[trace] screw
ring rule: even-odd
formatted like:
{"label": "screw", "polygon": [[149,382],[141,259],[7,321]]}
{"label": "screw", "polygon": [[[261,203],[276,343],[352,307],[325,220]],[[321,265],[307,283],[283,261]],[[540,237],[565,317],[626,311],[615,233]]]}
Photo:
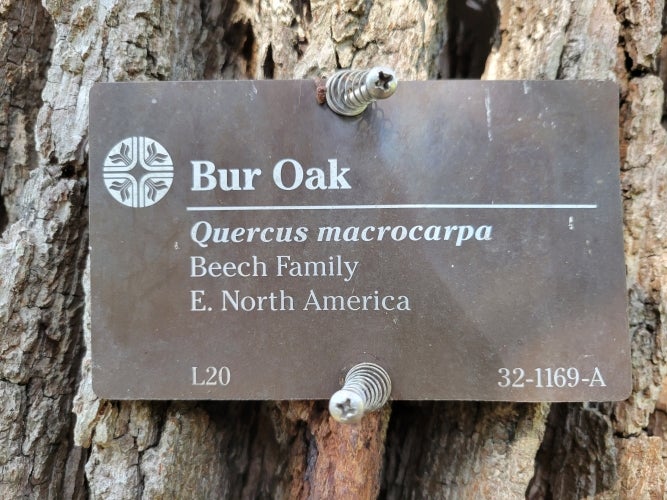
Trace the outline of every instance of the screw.
{"label": "screw", "polygon": [[368,70],[340,70],[326,81],[326,99],[329,106],[336,113],[347,116],[356,116],[365,110],[368,105],[378,99],[384,99],[390,97],[395,91],[398,83],[395,73],[392,69],[384,67],[375,67]]}
{"label": "screw", "polygon": [[342,389],[333,394],[329,402],[329,410],[332,417],[337,421],[343,423],[357,423],[365,413],[379,409],[388,401],[391,391],[391,381],[386,371],[378,365],[373,363],[362,363],[353,367],[347,374]]}
{"label": "screw", "polygon": [[331,398],[329,404],[329,409],[330,413],[335,420],[342,423],[354,423],[360,420],[364,413],[364,403],[362,397],[351,391],[342,389],[336,392]]}

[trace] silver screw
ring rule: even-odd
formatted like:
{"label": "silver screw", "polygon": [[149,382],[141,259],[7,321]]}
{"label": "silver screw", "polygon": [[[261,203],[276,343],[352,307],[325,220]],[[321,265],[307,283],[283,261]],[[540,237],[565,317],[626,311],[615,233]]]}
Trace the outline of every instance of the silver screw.
{"label": "silver screw", "polygon": [[357,423],[365,413],[379,409],[387,402],[391,393],[391,380],[387,372],[379,365],[372,363],[361,363],[350,369],[346,376],[342,389],[333,394],[329,402],[329,410],[332,417],[337,421],[343,423]]}
{"label": "silver screw", "polygon": [[398,82],[394,71],[386,67],[375,67],[368,70],[340,70],[326,81],[326,99],[329,106],[336,113],[347,116],[355,116],[363,112],[369,104],[378,99],[384,99],[389,97],[395,92]]}

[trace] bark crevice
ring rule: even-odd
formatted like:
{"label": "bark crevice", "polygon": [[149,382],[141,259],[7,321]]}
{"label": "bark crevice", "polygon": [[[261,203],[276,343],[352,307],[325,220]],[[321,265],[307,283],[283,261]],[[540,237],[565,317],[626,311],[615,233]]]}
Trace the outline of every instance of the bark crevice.
{"label": "bark crevice", "polygon": [[35,150],[34,130],[42,100],[41,94],[46,82],[46,73],[49,67],[54,34],[55,30],[51,19],[46,10],[38,3],[27,5],[17,1],[8,3],[0,14],[0,22],[4,27],[0,32],[0,57],[4,56],[5,60],[0,65],[0,137],[0,195],[1,199],[0,214],[0,232],[4,233],[8,226],[20,218],[20,201],[24,185],[31,170],[35,168],[38,162]]}
{"label": "bark crevice", "polygon": [[498,42],[500,13],[495,0],[450,0],[447,8],[448,39],[440,59],[440,66],[439,77],[447,79],[460,78],[468,78],[477,79],[482,77],[491,48]]}

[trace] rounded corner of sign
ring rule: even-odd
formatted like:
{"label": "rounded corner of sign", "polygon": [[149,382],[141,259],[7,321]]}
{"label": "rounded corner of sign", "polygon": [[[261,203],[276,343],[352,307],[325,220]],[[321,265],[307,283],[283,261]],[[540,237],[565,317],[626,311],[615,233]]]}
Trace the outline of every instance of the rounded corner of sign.
{"label": "rounded corner of sign", "polygon": [[625,385],[620,388],[618,394],[609,400],[616,402],[620,402],[626,400],[631,396],[633,391],[632,382],[632,376],[628,374],[628,379]]}
{"label": "rounded corner of sign", "polygon": [[113,400],[128,399],[126,398],[120,397],[116,394],[114,394],[113,388],[108,385],[105,381],[100,379],[100,376],[95,374],[95,370],[94,369],[91,375],[91,389],[93,394],[95,398],[99,399],[108,400]]}
{"label": "rounded corner of sign", "polygon": [[106,387],[102,384],[93,376],[92,381],[92,391],[95,397],[99,399],[113,399],[113,397],[106,391]]}
{"label": "rounded corner of sign", "polygon": [[598,82],[600,86],[607,89],[611,92],[617,92],[617,94],[620,90],[620,85],[617,81],[605,79],[603,80],[599,80]]}
{"label": "rounded corner of sign", "polygon": [[91,87],[89,93],[89,100],[93,100],[97,99],[99,95],[103,93],[105,88],[109,86],[109,82],[95,82]]}
{"label": "rounded corner of sign", "polygon": [[631,368],[628,366],[627,374],[621,382],[614,384],[614,386],[607,397],[605,397],[604,401],[611,402],[621,402],[626,400],[631,396],[633,392],[633,388]]}
{"label": "rounded corner of sign", "polygon": [[91,87],[89,92],[89,96],[92,98],[93,97],[98,93],[100,88],[101,88],[101,82],[94,82]]}

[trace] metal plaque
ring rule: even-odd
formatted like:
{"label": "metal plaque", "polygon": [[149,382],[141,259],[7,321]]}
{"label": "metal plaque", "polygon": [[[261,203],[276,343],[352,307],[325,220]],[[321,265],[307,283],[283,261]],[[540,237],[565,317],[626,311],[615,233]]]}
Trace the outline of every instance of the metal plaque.
{"label": "metal plaque", "polygon": [[467,81],[400,82],[394,97],[374,104],[356,118],[341,117],[316,101],[313,81],[132,82],[95,85],[90,96],[90,201],[93,383],[98,396],[114,399],[329,399],[350,367],[366,360],[382,365],[392,377],[392,399],[436,399],[536,401],[617,400],[629,395],[631,380],[619,179],[617,86],[609,82],[489,82]]}

